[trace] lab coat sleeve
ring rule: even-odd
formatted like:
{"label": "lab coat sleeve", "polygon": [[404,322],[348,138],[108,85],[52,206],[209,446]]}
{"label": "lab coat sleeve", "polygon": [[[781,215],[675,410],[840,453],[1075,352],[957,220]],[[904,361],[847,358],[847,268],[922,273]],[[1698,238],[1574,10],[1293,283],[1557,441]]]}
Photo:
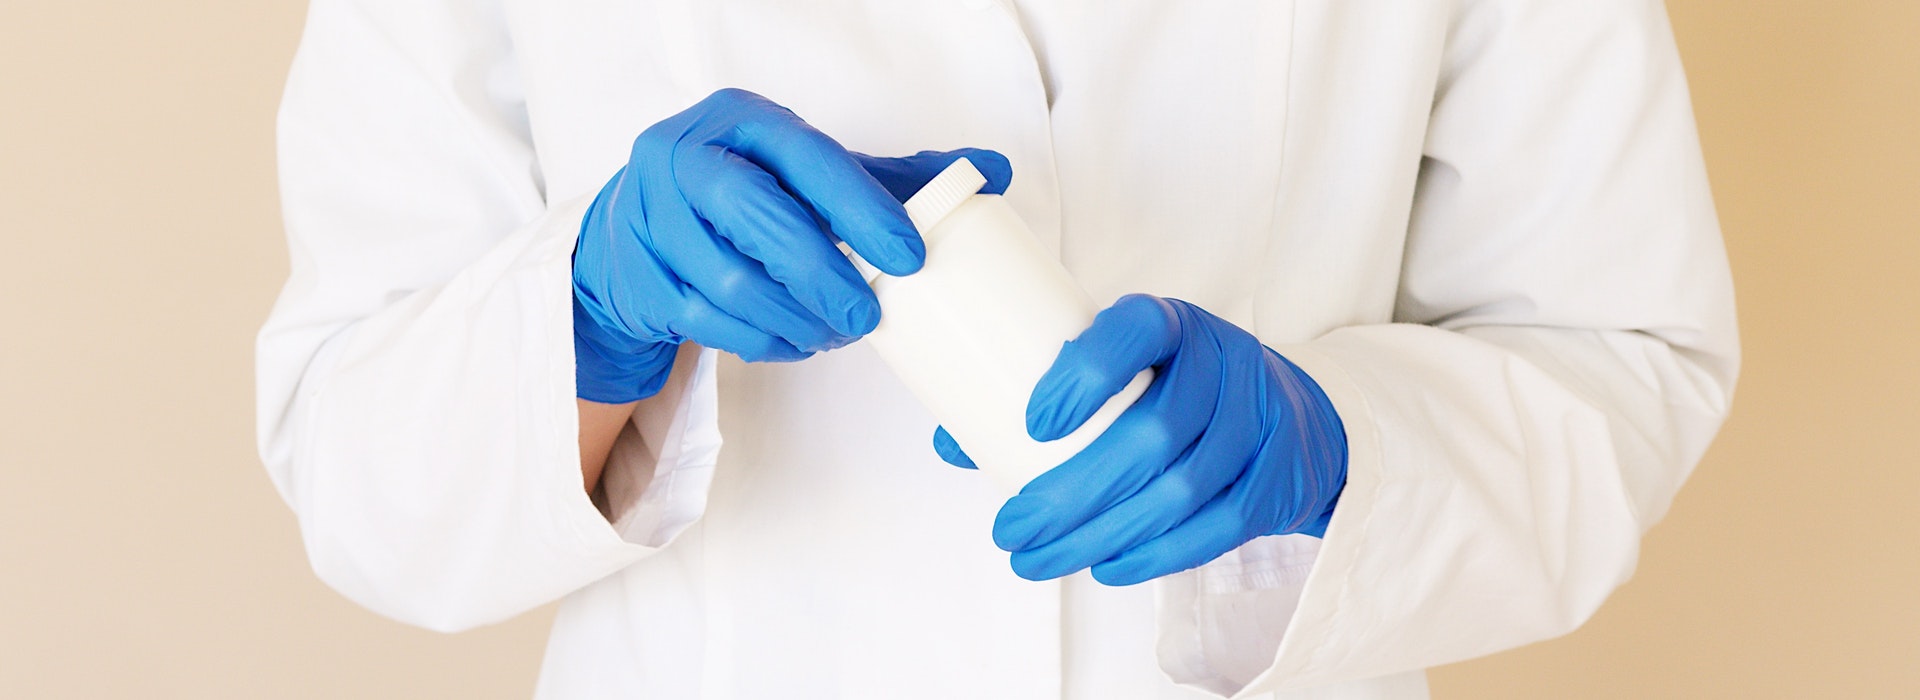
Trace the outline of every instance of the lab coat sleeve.
{"label": "lab coat sleeve", "polygon": [[583,488],[578,456],[571,317],[571,252],[589,195],[548,203],[541,185],[508,40],[495,7],[453,0],[315,0],[288,82],[279,121],[281,184],[291,258],[291,276],[257,342],[260,450],[274,484],[296,513],[312,567],[327,584],[379,614],[448,632],[502,620],[595,581],[663,546],[699,512],[713,453],[711,355],[685,349],[668,388],[644,404],[617,446],[604,480],[618,487],[598,509]]}
{"label": "lab coat sleeve", "polygon": [[1732,290],[1676,47],[1661,3],[1488,0],[1466,3],[1451,30],[1429,125],[1403,262],[1395,323],[1341,328],[1312,341],[1275,348],[1315,377],[1341,415],[1349,442],[1349,477],[1325,539],[1262,538],[1206,567],[1162,582],[1161,666],[1177,681],[1236,697],[1419,669],[1483,655],[1565,634],[1582,624],[1634,572],[1640,536],[1660,519],[1726,416],[1739,363]]}

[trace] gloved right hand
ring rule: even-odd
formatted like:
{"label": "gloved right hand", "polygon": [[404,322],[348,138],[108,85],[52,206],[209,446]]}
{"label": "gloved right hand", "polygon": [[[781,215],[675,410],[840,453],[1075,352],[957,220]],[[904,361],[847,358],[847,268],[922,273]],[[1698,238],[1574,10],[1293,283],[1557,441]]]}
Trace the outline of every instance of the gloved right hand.
{"label": "gloved right hand", "polygon": [[749,91],[726,88],[646,130],[633,143],[629,162],[602,189],[584,219],[574,257],[573,277],[577,396],[601,403],[625,403],[651,396],[665,383],[678,343],[687,340],[735,354],[748,361],[793,361],[849,343],[875,328],[881,311],[871,290],[833,243],[836,236],[872,265],[890,275],[911,274],[923,265],[924,245],[900,203],[958,157],[967,156],[989,179],[986,192],[1003,192],[1012,174],[1004,156],[990,151],[925,152],[905,158],[876,158],[850,152],[785,108]]}

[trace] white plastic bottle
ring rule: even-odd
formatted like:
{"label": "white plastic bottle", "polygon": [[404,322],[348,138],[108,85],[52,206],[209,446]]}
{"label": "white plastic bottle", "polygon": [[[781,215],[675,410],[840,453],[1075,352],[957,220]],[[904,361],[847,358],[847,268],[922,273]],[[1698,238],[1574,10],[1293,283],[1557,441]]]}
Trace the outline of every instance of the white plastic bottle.
{"label": "white plastic bottle", "polygon": [[1000,196],[977,193],[987,180],[970,162],[961,157],[906,202],[904,207],[926,243],[925,266],[906,277],[889,277],[850,254],[881,302],[882,320],[866,338],[889,366],[989,477],[1010,493],[1080,451],[1146,390],[1153,370],[1143,371],[1081,427],[1063,439],[1042,443],[1027,436],[1025,417],[1029,394],[1065,344],[1090,326],[1099,308]]}

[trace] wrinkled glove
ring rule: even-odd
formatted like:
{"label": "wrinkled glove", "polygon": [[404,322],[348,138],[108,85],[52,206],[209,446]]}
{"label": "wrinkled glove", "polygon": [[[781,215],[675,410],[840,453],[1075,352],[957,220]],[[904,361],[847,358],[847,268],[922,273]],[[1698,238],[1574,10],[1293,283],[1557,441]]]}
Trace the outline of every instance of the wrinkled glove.
{"label": "wrinkled glove", "polygon": [[[1109,585],[1128,585],[1197,567],[1258,536],[1296,533],[1323,536],[1346,475],[1347,443],[1340,419],[1319,386],[1298,368],[1245,331],[1184,301],[1130,294],[1099,314],[1091,327],[1064,347],[1030,396],[1026,419],[1031,437],[1050,441],[1070,434],[1143,368],[1156,367],[1157,377],[1144,395],[1083,451],[1029,483],[1000,509],[993,528],[994,543],[1010,553],[1015,573],[1030,580],[1054,579],[1091,566],[1094,579]],[[935,436],[936,451],[955,466],[973,466],[949,435],[940,429]]]}
{"label": "wrinkled glove", "polygon": [[574,255],[573,277],[577,396],[602,403],[626,403],[653,395],[665,382],[678,344],[686,339],[754,361],[795,361],[851,342],[875,328],[881,314],[877,299],[849,261],[835,247],[836,236],[874,266],[891,275],[908,275],[921,267],[926,249],[900,203],[958,157],[967,156],[988,178],[987,192],[1003,192],[1012,173],[1004,156],[976,149],[881,159],[848,151],[785,108],[751,92],[728,88],[647,129],[634,142],[628,163],[601,190],[585,216]]}

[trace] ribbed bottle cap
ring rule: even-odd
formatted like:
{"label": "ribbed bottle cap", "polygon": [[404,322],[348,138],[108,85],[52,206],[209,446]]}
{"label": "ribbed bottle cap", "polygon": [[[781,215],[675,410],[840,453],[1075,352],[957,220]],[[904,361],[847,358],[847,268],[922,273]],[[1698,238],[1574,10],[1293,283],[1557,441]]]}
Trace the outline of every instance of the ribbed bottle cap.
{"label": "ribbed bottle cap", "polygon": [[986,183],[986,177],[967,159],[963,157],[957,159],[924,186],[904,203],[904,207],[915,227],[923,236],[969,197],[977,193]]}
{"label": "ribbed bottle cap", "polygon": [[[955,160],[906,201],[903,205],[912,223],[923,238],[956,208],[986,185],[986,178],[970,161],[963,157]],[[843,242],[837,246],[853,263],[863,279],[870,284],[883,273],[868,263]]]}

